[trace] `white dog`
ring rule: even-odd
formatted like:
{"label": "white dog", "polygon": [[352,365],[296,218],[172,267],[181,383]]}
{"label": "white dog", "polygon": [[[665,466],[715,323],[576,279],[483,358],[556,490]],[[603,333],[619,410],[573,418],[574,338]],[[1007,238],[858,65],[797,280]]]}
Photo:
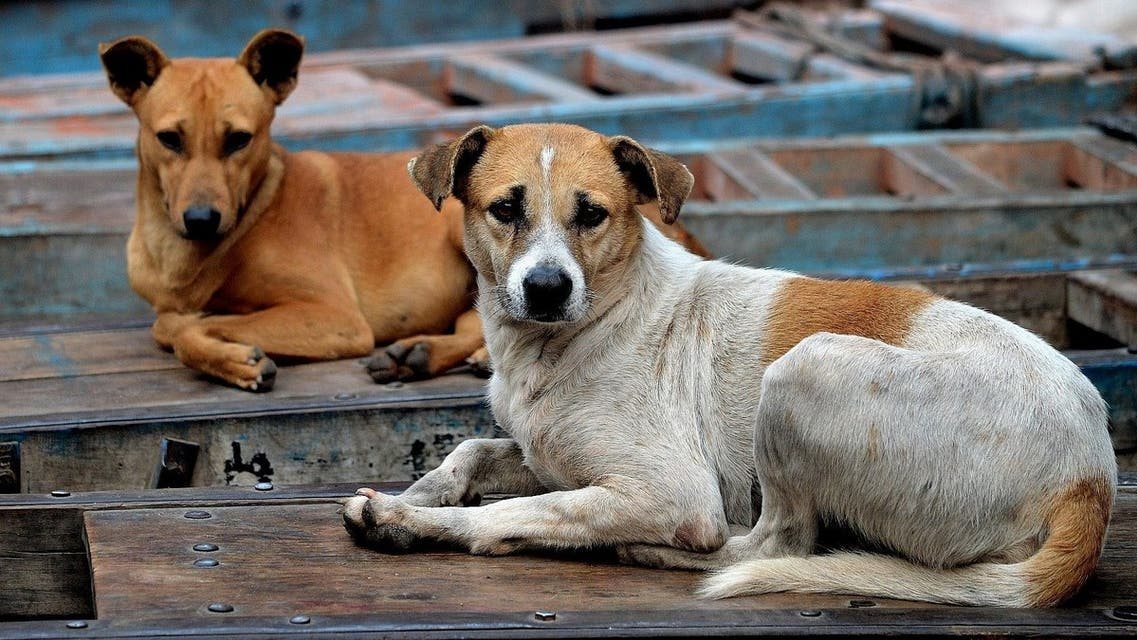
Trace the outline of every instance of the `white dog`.
{"label": "white dog", "polygon": [[[707,580],[702,594],[714,597],[780,591],[839,592],[953,603],[1049,607],[1074,594],[1097,566],[1117,481],[1104,401],[1076,366],[1027,330],[977,309],[923,292],[863,282],[825,282],[790,273],[698,260],[645,223],[635,206],[655,200],[665,221],[674,221],[693,181],[680,163],[624,137],[607,137],[570,125],[523,125],[494,129],[480,126],[454,142],[427,150],[410,167],[416,182],[437,206],[450,193],[465,204],[465,249],[479,273],[479,302],[494,370],[488,393],[495,417],[513,439],[464,441],[441,465],[397,498],[364,489],[345,503],[345,523],[355,537],[384,551],[405,551],[426,540],[457,545],[483,555],[533,548],[621,547],[625,558],[654,566],[724,569]],[[815,548],[821,524],[842,526],[884,553],[846,552],[818,555]],[[468,506],[490,491],[521,494],[489,506]],[[728,539],[732,524],[754,529]]]}

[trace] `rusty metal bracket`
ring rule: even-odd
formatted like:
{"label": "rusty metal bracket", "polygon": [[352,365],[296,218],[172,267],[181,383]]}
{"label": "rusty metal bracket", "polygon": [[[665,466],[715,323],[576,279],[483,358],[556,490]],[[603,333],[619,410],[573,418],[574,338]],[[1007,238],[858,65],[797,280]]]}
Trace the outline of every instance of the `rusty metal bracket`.
{"label": "rusty metal bracket", "polygon": [[158,466],[155,474],[152,488],[181,488],[191,486],[194,471],[199,452],[200,446],[196,443],[170,438],[163,438],[160,445],[160,453]]}
{"label": "rusty metal bracket", "polygon": [[21,493],[21,450],[19,442],[0,442],[0,494]]}

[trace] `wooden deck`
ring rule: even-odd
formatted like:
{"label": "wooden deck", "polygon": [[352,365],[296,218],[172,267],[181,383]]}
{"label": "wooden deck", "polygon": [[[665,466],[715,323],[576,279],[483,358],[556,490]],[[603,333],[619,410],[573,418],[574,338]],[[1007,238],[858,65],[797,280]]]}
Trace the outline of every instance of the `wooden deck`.
{"label": "wooden deck", "polygon": [[[647,142],[900,131],[932,126],[923,108],[942,100],[958,86],[924,81],[915,74],[837,57],[759,15],[744,13],[739,18],[662,27],[566,34],[473,43],[426,44],[402,48],[315,53],[305,59],[296,93],[281,108],[276,123],[276,137],[289,147],[376,151],[420,147],[484,123],[494,125],[531,121],[572,121],[603,132],[626,134]],[[946,120],[953,126],[1023,128],[1076,125],[1092,113],[1113,111],[1125,104],[1137,79],[1137,69],[1105,70],[1093,50],[1117,50],[1121,44],[1106,36],[1087,34],[1073,47],[1042,30],[1018,26],[1014,38],[999,38],[976,17],[939,10],[932,4],[893,1],[876,3],[873,9],[810,14],[812,20],[852,43],[880,54],[906,53],[935,66],[946,43],[966,54],[969,105]],[[42,162],[63,158],[130,158],[137,127],[129,111],[112,96],[101,73],[85,73],[54,77],[25,76],[0,81],[0,159]]]}
{"label": "wooden deck", "polygon": [[[333,499],[351,493],[352,485],[330,487],[278,487],[261,493],[251,489],[169,490],[143,493],[0,497],[0,520],[10,523],[0,537],[0,565],[8,579],[0,585],[0,620],[1,637],[112,637],[156,634],[247,637],[305,633],[451,637],[723,635],[1045,635],[1137,635],[1137,620],[1121,620],[1137,601],[1137,486],[1121,488],[1101,566],[1083,593],[1062,609],[1034,611],[951,607],[850,596],[780,594],[707,602],[691,596],[699,574],[618,566],[606,552],[555,556],[524,555],[486,559],[448,551],[398,556],[383,555],[355,546],[344,530]],[[87,625],[81,633],[64,625],[78,620]],[[15,622],[18,617],[47,617],[51,620]],[[194,551],[201,544],[217,545],[216,551]],[[550,620],[537,619],[536,612],[555,614]]]}

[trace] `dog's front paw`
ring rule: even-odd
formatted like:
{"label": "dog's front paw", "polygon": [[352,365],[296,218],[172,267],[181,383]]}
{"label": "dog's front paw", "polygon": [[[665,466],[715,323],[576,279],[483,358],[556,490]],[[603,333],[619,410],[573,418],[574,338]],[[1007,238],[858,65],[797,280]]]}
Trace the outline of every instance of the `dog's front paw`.
{"label": "dog's front paw", "polygon": [[466,362],[470,367],[473,374],[479,377],[488,378],[492,375],[492,363],[487,348],[483,346],[466,358]]}
{"label": "dog's front paw", "polygon": [[423,541],[403,522],[403,513],[407,506],[397,499],[370,489],[360,489],[357,494],[345,502],[343,514],[345,528],[358,542],[383,553],[397,554],[411,551]]}
{"label": "dog's front paw", "polygon": [[207,363],[202,369],[241,389],[256,392],[267,392],[273,388],[277,371],[276,365],[259,347],[235,343],[225,343],[219,359],[212,363]]}
{"label": "dog's front paw", "polygon": [[392,344],[376,352],[366,364],[367,371],[374,381],[381,384],[392,382],[397,380],[406,381],[426,378],[430,376],[429,366],[430,362],[430,345],[425,342],[408,343],[404,340]]}

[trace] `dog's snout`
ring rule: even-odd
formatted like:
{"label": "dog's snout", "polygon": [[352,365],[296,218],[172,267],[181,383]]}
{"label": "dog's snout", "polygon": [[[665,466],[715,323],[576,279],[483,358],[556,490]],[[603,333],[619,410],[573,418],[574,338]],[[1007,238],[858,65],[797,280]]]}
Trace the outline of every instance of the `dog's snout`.
{"label": "dog's snout", "polygon": [[527,307],[530,313],[539,319],[557,317],[562,314],[573,288],[572,280],[564,270],[558,267],[544,266],[537,266],[526,275],[523,281],[523,285]]}
{"label": "dog's snout", "polygon": [[212,207],[202,206],[189,207],[184,213],[183,218],[187,238],[195,240],[205,240],[214,237],[218,230],[221,220],[221,213]]}

